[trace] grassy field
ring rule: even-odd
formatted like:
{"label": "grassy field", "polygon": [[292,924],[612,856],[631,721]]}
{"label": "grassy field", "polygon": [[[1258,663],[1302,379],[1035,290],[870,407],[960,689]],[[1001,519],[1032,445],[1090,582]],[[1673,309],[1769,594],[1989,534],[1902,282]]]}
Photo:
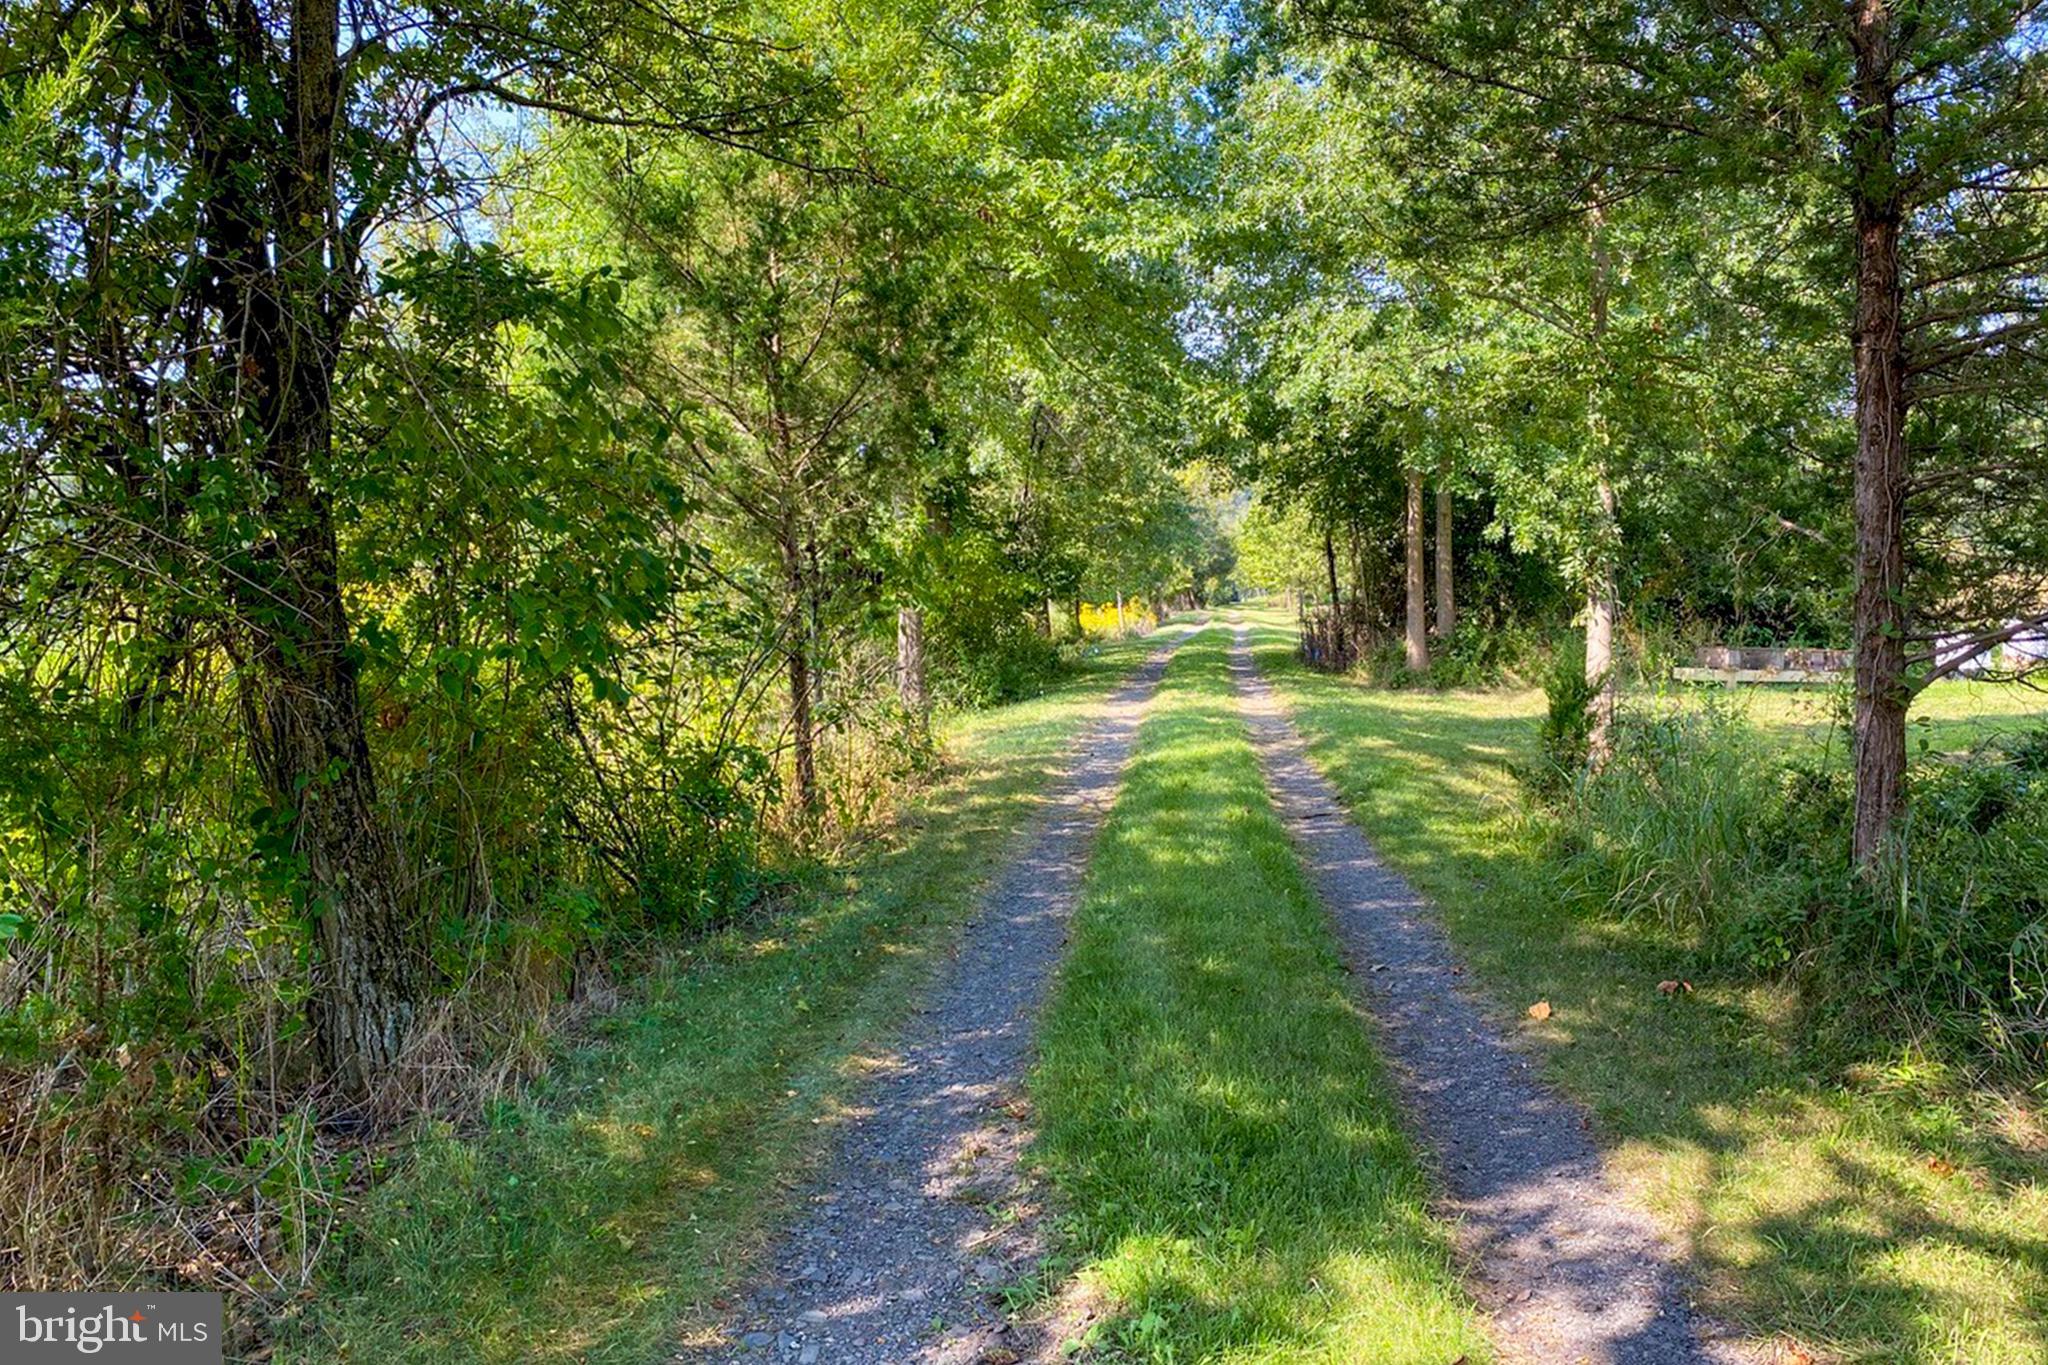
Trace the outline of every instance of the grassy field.
{"label": "grassy field", "polygon": [[947,728],[955,775],[917,804],[892,847],[842,879],[806,890],[793,909],[706,941],[629,990],[628,1002],[596,1022],[555,1064],[546,1082],[491,1111],[479,1133],[427,1136],[371,1195],[299,1323],[288,1323],[279,1360],[460,1365],[470,1362],[644,1362],[665,1357],[714,1297],[736,1281],[777,1221],[867,1053],[888,1037],[933,964],[945,954],[977,888],[1032,810],[1049,769],[1096,704],[1154,645],[1138,640],[1107,646],[1065,685],[1040,700],[965,716]]}
{"label": "grassy field", "polygon": [[1046,1018],[1033,1090],[1042,1128],[1034,1158],[1053,1179],[1073,1281],[1067,1297],[1098,1312],[1084,1339],[1106,1359],[1166,1362],[1483,1362],[1490,1354],[1453,1274],[1443,1233],[1424,1213],[1424,1186],[1398,1124],[1385,1077],[1347,994],[1332,940],[1267,799],[1225,675],[1226,636],[1212,629],[1177,656],[1090,870],[1068,962]]}
{"label": "grassy field", "polygon": [[[1916,697],[1909,719],[1909,742],[1939,752],[1963,751],[1992,738],[2048,723],[2048,690],[1964,680],[1935,683]],[[1635,702],[1656,705],[1716,705],[1728,707],[1773,735],[1815,743],[1846,762],[1850,737],[1844,690],[1827,687],[1749,685],[1733,687],[1667,684],[1654,692],[1634,694]],[[1544,699],[1535,688],[1463,695],[1483,698],[1482,706],[1533,721],[1543,713]]]}
{"label": "grassy field", "polygon": [[[2048,693],[2024,687],[1964,680],[1939,682],[1924,690],[1915,700],[1909,719],[1914,737],[1938,751],[1963,750],[1985,739],[2048,722]],[[1713,695],[1739,710],[1762,727],[1789,737],[1797,736],[1826,744],[1845,756],[1849,737],[1845,693],[1831,688],[1754,686],[1741,688],[1687,688],[1684,694],[1696,700]]]}
{"label": "grassy field", "polygon": [[[1540,1049],[1553,1076],[1592,1108],[1618,1166],[1691,1249],[1711,1308],[1763,1335],[1788,1335],[1825,1358],[1974,1365],[2031,1365],[2048,1357],[2048,1144],[2030,1108],[1974,1091],[1930,1059],[1907,1049],[1845,1047],[1842,1030],[1816,1030],[1796,993],[1782,986],[1713,979],[1688,942],[1641,920],[1626,926],[1562,908],[1506,765],[1533,757],[1536,694],[1386,692],[1304,670],[1293,661],[1291,621],[1255,613],[1258,662],[1286,696],[1318,762],[1384,855],[1435,900],[1478,981]],[[1938,689],[1927,706],[1937,747],[1962,747],[1986,725],[2011,724],[2033,694],[1993,699],[1971,684]],[[1758,696],[1758,719],[1800,742],[1819,742],[1802,697]],[[1555,1009],[1546,1024],[1527,1020],[1522,1008],[1542,998]],[[1695,994],[1660,995],[1658,981],[1690,977]]]}

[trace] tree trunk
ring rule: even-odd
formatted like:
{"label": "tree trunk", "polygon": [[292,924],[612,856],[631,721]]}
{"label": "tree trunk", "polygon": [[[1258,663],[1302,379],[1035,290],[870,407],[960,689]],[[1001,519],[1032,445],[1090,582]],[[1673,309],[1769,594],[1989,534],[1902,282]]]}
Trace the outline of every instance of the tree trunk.
{"label": "tree trunk", "polygon": [[[229,587],[252,641],[243,712],[256,764],[272,809],[291,813],[293,850],[303,862],[308,907],[315,917],[316,964],[308,1011],[321,1068],[347,1092],[360,1096],[399,1058],[424,993],[427,976],[417,893],[404,873],[396,835],[380,809],[339,573],[332,504],[316,476],[331,453],[333,380],[354,284],[337,265],[334,147],[341,110],[338,72],[339,10],[332,0],[303,0],[292,7],[288,87],[290,148],[273,170],[278,184],[275,252],[268,259],[260,245],[240,261],[240,305],[224,331],[262,445],[254,452],[269,488],[261,513],[267,536]],[[243,243],[261,243],[257,220],[228,188],[222,212],[243,218]]]}
{"label": "tree trunk", "polygon": [[1885,0],[1857,0],[1851,15],[1855,68],[1851,144],[1856,245],[1856,303],[1853,336],[1854,402],[1857,448],[1854,475],[1855,553],[1854,636],[1854,860],[1867,871],[1875,867],[1889,845],[1906,800],[1906,720],[1910,697],[1905,671],[1905,425],[1909,406],[1902,327],[1901,241],[1902,207],[1898,198],[1893,19]]}
{"label": "tree trunk", "polygon": [[806,545],[807,572],[805,576],[806,601],[807,645],[812,688],[812,715],[827,711],[826,689],[829,659],[824,630],[823,575],[816,544],[814,540]]}
{"label": "tree trunk", "polygon": [[1424,489],[1422,473],[1411,469],[1407,474],[1405,529],[1405,662],[1409,672],[1423,672],[1429,668],[1424,539]]}
{"label": "tree trunk", "polygon": [[1612,481],[1611,440],[1606,407],[1607,390],[1616,382],[1604,351],[1614,265],[1605,245],[1605,211],[1597,205],[1588,216],[1588,244],[1590,261],[1589,318],[1593,376],[1588,408],[1588,438],[1597,500],[1586,565],[1585,677],[1598,688],[1591,701],[1588,735],[1588,767],[1597,773],[1610,756],[1619,685],[1614,665],[1615,577],[1620,541],[1616,491]]}
{"label": "tree trunk", "polygon": [[1115,594],[1117,629],[1119,637],[1127,634],[1124,597],[1123,592],[1119,588]]}
{"label": "tree trunk", "polygon": [[[278,525],[269,606],[287,624],[257,632],[247,712],[257,766],[273,809],[294,812],[293,847],[303,859],[319,957],[309,1012],[322,1070],[351,1094],[362,1095],[398,1059],[424,991],[425,975],[416,893],[404,875],[396,838],[380,809],[347,625],[337,584],[332,519],[325,500],[301,486],[286,496],[303,518],[296,526]],[[302,429],[278,439],[303,440],[313,434]]]}
{"label": "tree trunk", "polygon": [[927,723],[929,711],[922,613],[918,607],[904,605],[899,608],[897,615],[897,647],[896,680],[901,706],[921,725]]}
{"label": "tree trunk", "polygon": [[1588,737],[1588,765],[1597,772],[1611,754],[1613,725],[1618,701],[1618,682],[1614,665],[1614,633],[1617,608],[1613,559],[1606,546],[1611,545],[1616,509],[1614,488],[1604,472],[1597,475],[1597,493],[1603,521],[1596,534],[1601,546],[1588,564],[1585,637],[1585,677],[1598,688],[1591,701]]}
{"label": "tree trunk", "polygon": [[1435,632],[1439,638],[1448,638],[1455,631],[1456,617],[1453,548],[1453,509],[1447,467],[1440,473],[1436,496],[1435,569],[1437,602],[1436,607]]}
{"label": "tree trunk", "polygon": [[802,550],[796,539],[794,516],[785,512],[783,553],[788,601],[789,638],[786,656],[787,687],[789,692],[793,763],[791,783],[791,797],[805,822],[815,817],[819,807],[813,726],[813,688],[806,586]]}
{"label": "tree trunk", "polygon": [[1338,614],[1341,606],[1337,565],[1337,560],[1332,533],[1327,528],[1324,537],[1324,546],[1329,600],[1334,620]]}

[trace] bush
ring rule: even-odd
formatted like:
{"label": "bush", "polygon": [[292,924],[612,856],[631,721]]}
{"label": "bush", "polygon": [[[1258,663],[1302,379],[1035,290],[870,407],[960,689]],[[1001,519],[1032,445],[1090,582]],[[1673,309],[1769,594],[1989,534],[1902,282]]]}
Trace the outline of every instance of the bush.
{"label": "bush", "polygon": [[1542,676],[1544,664],[1556,652],[1541,630],[1513,623],[1483,623],[1469,617],[1460,623],[1448,639],[1434,642],[1428,680],[1434,687],[1469,689],[1499,687]]}
{"label": "bush", "polygon": [[[1776,908],[1798,898],[1803,883],[1787,862],[1793,852],[1782,780],[1773,782],[1773,762],[1753,727],[1723,706],[1711,704],[1697,711],[1623,711],[1614,726],[1612,754],[1599,773],[1568,784],[1568,820],[1585,834],[1568,863],[1573,877],[1622,917],[1648,916],[1670,930],[1707,928],[1732,907]],[[1545,748],[1554,763],[1585,762],[1586,706],[1595,691],[1580,674],[1554,685],[1552,715],[1545,720]]]}
{"label": "bush", "polygon": [[1059,645],[1043,630],[1044,595],[1013,572],[1003,545],[983,532],[958,536],[950,549],[946,574],[933,582],[925,622],[927,663],[935,696],[946,703],[967,707],[989,705],[1017,699],[1040,690],[1059,670]]}
{"label": "bush", "polygon": [[[1846,1002],[1834,1016],[1858,1028],[1875,1019],[1951,1041],[1981,1059],[2036,1068],[2048,1055],[2048,743],[2040,733],[1964,756],[1925,759],[1912,771],[1912,809],[1895,860],[1874,877],[1859,876],[1847,857],[1852,803],[1848,772],[1811,752],[1784,754],[1735,711],[1711,703],[1679,712],[1625,709],[1615,727],[1612,757],[1597,775],[1552,779],[1551,861],[1563,893],[1608,915],[1648,919],[1728,969],[1757,974],[1796,972],[1819,997]],[[1579,691],[1560,669],[1544,740],[1549,763],[1566,762],[1577,752]]]}
{"label": "bush", "polygon": [[1383,637],[1362,658],[1367,675],[1375,685],[1390,688],[1478,689],[1504,686],[1538,675],[1552,651],[1541,630],[1507,623],[1495,625],[1467,618],[1448,639],[1431,638],[1430,668],[1419,674],[1407,669],[1404,642],[1399,635]]}
{"label": "bush", "polygon": [[2048,1036],[2048,773],[2030,764],[2028,752],[1987,749],[1967,759],[1925,764],[1917,772],[1911,822],[1870,927],[1877,946],[1894,966],[1899,985],[1915,990],[1930,1013],[1951,1029],[2000,1054],[2042,1059]]}
{"label": "bush", "polygon": [[1539,788],[1551,791],[1565,790],[1586,766],[1590,750],[1594,701],[1600,692],[1597,682],[1586,677],[1583,641],[1555,650],[1550,670],[1545,678],[1546,713],[1538,736],[1544,769],[1535,776]]}

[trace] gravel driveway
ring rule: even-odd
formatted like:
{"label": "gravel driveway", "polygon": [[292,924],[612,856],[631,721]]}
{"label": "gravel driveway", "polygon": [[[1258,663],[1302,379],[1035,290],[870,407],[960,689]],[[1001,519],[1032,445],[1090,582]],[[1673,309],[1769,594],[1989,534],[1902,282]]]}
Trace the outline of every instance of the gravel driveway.
{"label": "gravel driveway", "polygon": [[844,1127],[836,1158],[776,1250],[772,1273],[745,1295],[727,1323],[725,1345],[679,1359],[809,1365],[1008,1365],[1035,1350],[1006,1320],[992,1291],[1030,1275],[1041,1252],[1028,1189],[1019,1176],[1017,1158],[1031,1136],[1023,1091],[1038,1013],[1057,966],[1095,835],[1120,786],[1141,716],[1157,687],[1174,644],[1159,649],[1107,703],[1080,739],[1042,817],[983,895],[956,956],[911,1022],[895,1056]]}

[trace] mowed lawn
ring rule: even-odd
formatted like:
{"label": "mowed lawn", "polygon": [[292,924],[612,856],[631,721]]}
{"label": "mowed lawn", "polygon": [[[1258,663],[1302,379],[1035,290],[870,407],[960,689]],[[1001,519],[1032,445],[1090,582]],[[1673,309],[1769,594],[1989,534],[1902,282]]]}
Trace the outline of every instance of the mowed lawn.
{"label": "mowed lawn", "polygon": [[[2048,690],[1968,680],[1946,680],[1931,685],[1916,697],[1909,718],[1909,744],[1939,753],[1966,750],[1995,737],[2048,723]],[[1812,742],[1846,762],[1850,737],[1845,689],[1786,685],[1675,686],[1653,698],[1638,698],[1658,704],[1686,705],[1713,704],[1729,707],[1773,735]],[[1534,714],[1540,714],[1542,696],[1534,691],[1515,695]]]}
{"label": "mowed lawn", "polygon": [[[1714,978],[1689,943],[1642,920],[1624,925],[1565,907],[1540,857],[1508,763],[1532,759],[1540,694],[1388,692],[1302,669],[1294,660],[1292,623],[1276,613],[1254,613],[1258,662],[1287,698],[1312,752],[1380,851],[1435,901],[1477,981],[1544,1056],[1550,1074],[1592,1109],[1616,1164],[1692,1252],[1710,1308],[1764,1337],[1788,1336],[1823,1359],[2033,1365],[2048,1357],[2048,1141],[2031,1106],[1974,1090],[1932,1060],[1908,1049],[1851,1051],[1818,1041],[1796,993],[1783,986]],[[2043,698],[1960,684],[1939,688],[1925,706],[1931,748],[1961,748],[1990,726],[2017,725]],[[1755,696],[1755,718],[1796,743],[1825,743],[1828,719],[1806,708],[1813,696]],[[1697,992],[1665,997],[1659,981],[1690,977]],[[1540,998],[1555,1010],[1541,1025],[1522,1012]]]}
{"label": "mowed lawn", "polygon": [[401,1156],[367,1201],[298,1320],[286,1324],[277,1360],[420,1365],[567,1361],[637,1365],[671,1357],[717,1296],[743,1277],[833,1131],[831,1116],[875,1050],[885,1046],[934,964],[945,957],[983,879],[996,867],[1096,704],[1177,626],[1156,638],[1107,645],[1063,685],[1041,699],[963,716],[946,728],[953,775],[909,810],[891,844],[842,874],[821,874],[786,898],[786,907],[734,928],[624,984],[625,1002],[566,1041],[545,1080],[491,1108],[479,1132],[429,1134]]}
{"label": "mowed lawn", "polygon": [[1476,1365],[1492,1357],[1453,1272],[1444,1231],[1425,1213],[1425,1189],[1363,1022],[1350,998],[1324,914],[1306,887],[1284,829],[1271,810],[1226,674],[1227,633],[1213,627],[1177,655],[1091,865],[1066,964],[1043,1024],[1041,1061],[1031,1085],[1042,1133],[1033,1158],[1053,1182],[1066,1277],[1057,1301],[1085,1358],[1161,1362],[1372,1362],[1376,1365]]}

